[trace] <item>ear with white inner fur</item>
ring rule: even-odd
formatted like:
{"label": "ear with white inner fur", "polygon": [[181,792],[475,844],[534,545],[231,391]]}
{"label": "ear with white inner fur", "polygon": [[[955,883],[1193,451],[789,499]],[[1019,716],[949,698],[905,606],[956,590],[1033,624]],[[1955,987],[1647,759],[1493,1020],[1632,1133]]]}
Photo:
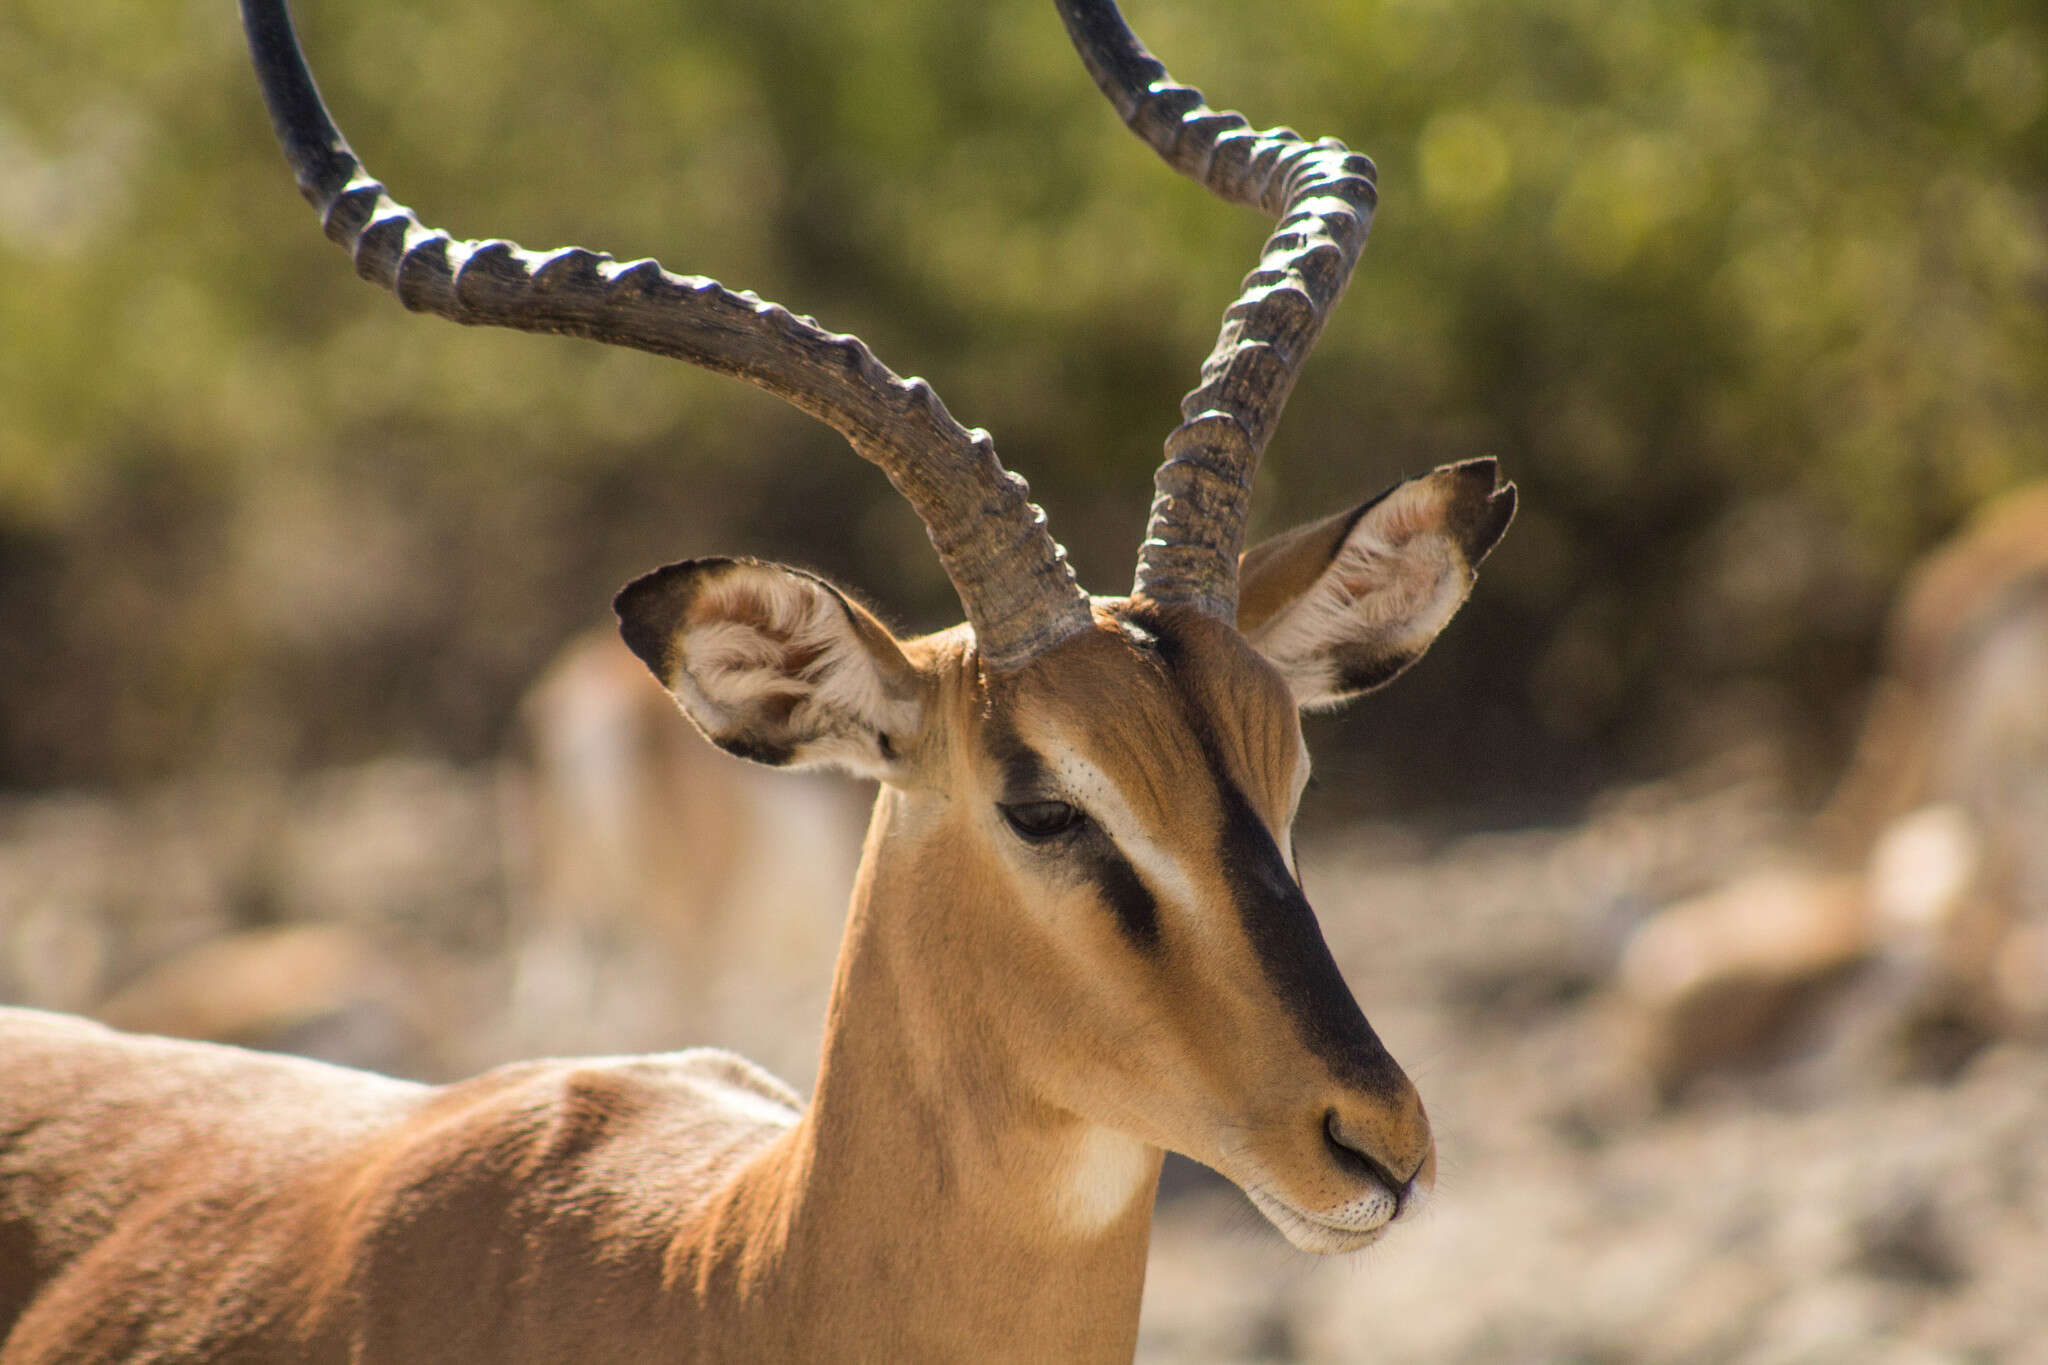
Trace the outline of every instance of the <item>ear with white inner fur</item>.
{"label": "ear with white inner fur", "polygon": [[614,599],[622,636],[708,739],[737,756],[776,766],[833,766],[883,781],[899,776],[922,721],[924,689],[919,675],[886,627],[819,577],[760,561],[713,558],[672,564],[632,581]]}
{"label": "ear with white inner fur", "polygon": [[1478,565],[1505,531],[1515,508],[1515,486],[1498,483],[1497,464],[1490,458],[1449,465],[1402,483],[1357,508],[1301,527],[1259,545],[1241,556],[1238,628],[1282,673],[1302,708],[1327,707],[1384,684],[1421,656],[1468,596]]}

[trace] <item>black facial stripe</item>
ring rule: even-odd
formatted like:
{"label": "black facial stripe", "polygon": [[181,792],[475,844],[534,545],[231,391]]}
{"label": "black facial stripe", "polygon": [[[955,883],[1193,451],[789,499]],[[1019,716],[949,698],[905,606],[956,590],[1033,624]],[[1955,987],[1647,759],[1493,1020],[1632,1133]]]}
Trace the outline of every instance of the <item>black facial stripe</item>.
{"label": "black facial stripe", "polygon": [[1228,885],[1247,936],[1269,981],[1291,1014],[1299,1037],[1345,1083],[1392,1099],[1400,1093],[1404,1076],[1369,1024],[1336,965],[1313,912],[1265,826],[1233,783],[1211,757],[1224,809],[1219,850]]}
{"label": "black facial stripe", "polygon": [[[1097,823],[1082,831],[1074,854],[1076,862],[1116,917],[1121,930],[1135,948],[1149,953],[1157,950],[1161,937],[1156,899],[1105,829]],[[1002,770],[1005,799],[1017,802],[1048,798],[1053,790],[1045,760],[1007,728],[990,725],[986,740],[990,754]]]}
{"label": "black facial stripe", "polygon": [[1051,792],[1047,766],[1039,754],[1023,742],[1008,726],[991,722],[985,736],[988,752],[1003,773],[1003,800],[1014,803],[1047,798]]}
{"label": "black facial stripe", "polygon": [[1269,982],[1292,1016],[1298,1036],[1346,1084],[1392,1099],[1401,1092],[1406,1079],[1368,1022],[1333,959],[1313,911],[1288,869],[1271,835],[1224,766],[1220,745],[1178,665],[1184,653],[1163,619],[1150,613],[1134,614],[1158,640],[1157,651],[1183,697],[1185,718],[1207,761],[1223,808],[1218,850],[1229,889],[1249,941]]}
{"label": "black facial stripe", "polygon": [[1147,953],[1157,952],[1161,943],[1157,902],[1142,879],[1100,825],[1089,833],[1101,845],[1085,854],[1088,876],[1115,915],[1122,931],[1134,948]]}

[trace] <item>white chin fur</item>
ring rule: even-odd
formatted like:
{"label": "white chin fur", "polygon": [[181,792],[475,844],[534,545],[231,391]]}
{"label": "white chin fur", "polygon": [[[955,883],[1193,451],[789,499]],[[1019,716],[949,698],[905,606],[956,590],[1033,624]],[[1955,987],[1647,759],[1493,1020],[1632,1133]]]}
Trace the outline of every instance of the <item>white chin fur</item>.
{"label": "white chin fur", "polygon": [[1379,1240],[1397,1216],[1393,1199],[1383,1196],[1362,1202],[1367,1206],[1351,1217],[1334,1220],[1304,1212],[1259,1189],[1248,1189],[1247,1194],[1258,1209],[1297,1249],[1314,1254],[1335,1255],[1361,1250]]}

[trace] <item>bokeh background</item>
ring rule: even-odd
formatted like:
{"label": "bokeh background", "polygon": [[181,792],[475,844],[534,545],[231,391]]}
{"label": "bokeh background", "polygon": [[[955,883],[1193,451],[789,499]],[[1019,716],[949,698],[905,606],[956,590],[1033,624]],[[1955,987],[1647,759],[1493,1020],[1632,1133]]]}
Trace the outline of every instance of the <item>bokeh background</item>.
{"label": "bokeh background", "polygon": [[[2026,2],[1305,0],[1280,10],[1185,0],[1129,13],[1177,75],[1254,118],[1342,136],[1378,160],[1384,201],[1358,278],[1299,386],[1261,474],[1254,533],[1328,511],[1439,461],[1496,453],[1523,506],[1467,609],[1429,658],[1380,697],[1310,726],[1322,781],[1304,817],[1309,889],[1361,998],[1439,1116],[1448,1177],[1434,1213],[1354,1264],[1309,1265],[1279,1249],[1232,1192],[1176,1166],[1163,1196],[1142,1353],[1151,1360],[2048,1361],[2048,795],[2048,473],[2048,15]],[[591,636],[620,582],[694,553],[752,553],[826,571],[907,631],[948,625],[957,609],[915,518],[833,433],[743,386],[637,354],[418,320],[355,279],[289,185],[224,1],[12,0],[0,15],[0,998],[442,1077],[524,1053],[724,1041],[804,1081],[866,795],[843,783],[758,773],[710,752]],[[641,254],[785,301],[926,378],[1025,475],[1091,589],[1127,584],[1159,444],[1267,227],[1178,180],[1125,133],[1083,76],[1048,5],[1018,0],[680,0],[676,4],[363,0],[298,16],[329,101],[369,167],[430,222],[460,234]]]}

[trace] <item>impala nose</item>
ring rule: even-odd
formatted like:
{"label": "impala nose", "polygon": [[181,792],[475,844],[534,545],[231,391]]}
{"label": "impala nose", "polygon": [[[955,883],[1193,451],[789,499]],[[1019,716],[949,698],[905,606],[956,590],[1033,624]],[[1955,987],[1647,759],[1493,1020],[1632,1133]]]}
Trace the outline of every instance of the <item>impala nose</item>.
{"label": "impala nose", "polygon": [[1325,1147],[1339,1168],[1356,1177],[1372,1181],[1394,1197],[1397,1217],[1408,1207],[1418,1190],[1425,1192],[1432,1187],[1435,1170],[1434,1144],[1419,1099],[1411,1097],[1411,1102],[1377,1122],[1348,1122],[1335,1107],[1325,1112],[1322,1128]]}

